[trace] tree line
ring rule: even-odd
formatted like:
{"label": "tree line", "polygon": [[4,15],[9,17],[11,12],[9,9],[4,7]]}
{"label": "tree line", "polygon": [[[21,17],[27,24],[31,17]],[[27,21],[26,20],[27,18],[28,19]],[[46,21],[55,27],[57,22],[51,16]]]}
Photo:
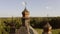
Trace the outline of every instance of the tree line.
{"label": "tree line", "polygon": [[[59,29],[60,27],[60,17],[30,17],[30,25],[35,28],[43,28],[44,24],[45,25],[48,21],[49,23],[52,27],[54,29]],[[6,18],[0,18],[0,34],[3,30],[5,33],[11,32],[10,31],[10,25],[12,25],[12,22],[17,30],[22,24],[22,22],[21,17],[14,17],[8,18],[10,17]],[[6,32],[6,31],[7,31],[8,32]]]}
{"label": "tree line", "polygon": [[34,27],[35,28],[43,28],[43,27],[47,22],[51,25],[53,29],[59,29],[60,27],[60,17],[36,17],[34,18],[35,17],[31,18],[30,25]]}
{"label": "tree line", "polygon": [[[50,25],[54,28],[60,28],[60,17],[30,17],[30,25],[33,27],[38,28],[42,28],[48,21]],[[6,27],[7,23],[6,25],[5,22],[8,23],[12,23],[13,22],[16,26],[18,28],[17,26],[21,25],[22,23],[21,17],[12,17],[10,18],[0,18],[0,23],[4,24]]]}

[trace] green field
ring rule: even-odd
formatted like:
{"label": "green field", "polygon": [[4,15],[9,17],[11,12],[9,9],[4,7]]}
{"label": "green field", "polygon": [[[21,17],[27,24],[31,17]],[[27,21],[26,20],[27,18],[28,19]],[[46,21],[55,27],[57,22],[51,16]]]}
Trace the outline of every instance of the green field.
{"label": "green field", "polygon": [[[60,33],[60,29],[52,29],[52,34],[60,34],[59,31]],[[36,31],[40,34],[42,34],[43,30],[41,29],[36,29]]]}

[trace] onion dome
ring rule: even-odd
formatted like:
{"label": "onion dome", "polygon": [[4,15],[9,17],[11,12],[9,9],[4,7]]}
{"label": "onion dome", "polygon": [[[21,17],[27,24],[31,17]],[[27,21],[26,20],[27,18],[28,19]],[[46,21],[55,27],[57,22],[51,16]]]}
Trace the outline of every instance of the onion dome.
{"label": "onion dome", "polygon": [[29,11],[25,8],[22,13],[23,17],[29,17]]}
{"label": "onion dome", "polygon": [[48,28],[52,26],[48,23],[44,26],[44,28]]}

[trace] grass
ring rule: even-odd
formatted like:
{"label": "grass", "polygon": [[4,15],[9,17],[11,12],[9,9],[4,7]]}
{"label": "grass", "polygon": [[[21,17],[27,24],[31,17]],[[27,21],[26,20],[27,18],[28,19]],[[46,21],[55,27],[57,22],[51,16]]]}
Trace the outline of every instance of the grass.
{"label": "grass", "polygon": [[[60,29],[52,29],[52,34],[60,34]],[[36,31],[40,34],[42,34],[43,30],[44,29],[36,29]]]}
{"label": "grass", "polygon": [[43,30],[41,29],[36,29],[36,31],[40,34],[42,34]]}
{"label": "grass", "polygon": [[[60,34],[60,29],[52,29],[52,34]],[[37,29],[35,30],[39,33],[37,34],[42,34],[43,30],[44,29]],[[0,29],[0,34],[2,34],[1,31]],[[5,32],[5,34],[9,34],[7,33]]]}
{"label": "grass", "polygon": [[53,29],[52,32],[52,34],[60,34],[60,29]]}

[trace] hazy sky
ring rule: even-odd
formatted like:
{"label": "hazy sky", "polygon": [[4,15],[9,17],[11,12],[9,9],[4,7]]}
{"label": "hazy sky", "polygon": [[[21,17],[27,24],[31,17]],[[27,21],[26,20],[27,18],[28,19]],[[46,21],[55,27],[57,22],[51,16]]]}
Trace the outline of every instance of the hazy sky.
{"label": "hazy sky", "polygon": [[23,15],[21,13],[24,9],[24,5],[23,7],[22,2],[26,1],[25,2],[27,3],[27,10],[30,11],[30,15],[31,17],[34,16],[38,17],[39,15],[39,17],[46,16],[47,16],[47,14],[50,16],[60,16],[60,0],[4,0],[0,0],[0,17],[7,17],[11,16],[9,17],[14,16],[14,17],[17,16],[15,17]]}

